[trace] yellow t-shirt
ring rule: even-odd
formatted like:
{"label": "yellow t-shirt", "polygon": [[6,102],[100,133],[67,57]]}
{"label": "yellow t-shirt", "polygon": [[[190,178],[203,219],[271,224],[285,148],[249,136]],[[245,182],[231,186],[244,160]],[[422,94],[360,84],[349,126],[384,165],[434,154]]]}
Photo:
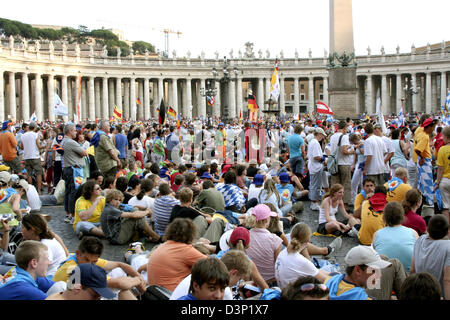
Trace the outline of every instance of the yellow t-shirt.
{"label": "yellow t-shirt", "polygon": [[378,213],[369,209],[370,204],[369,200],[365,200],[362,204],[361,215],[361,227],[358,234],[358,237],[362,245],[372,245],[373,234],[380,229],[384,228],[383,216],[382,212]]}
{"label": "yellow t-shirt", "polygon": [[418,127],[414,133],[413,144],[412,160],[413,158],[414,163],[417,163],[417,159],[418,155],[416,154],[414,150],[416,145],[416,139],[422,132],[423,134],[423,127]]}
{"label": "yellow t-shirt", "polygon": [[[72,256],[75,259],[70,259],[63,263],[57,270],[52,280],[56,282],[58,281],[62,281],[67,282],[71,273],[73,270],[78,264],[75,260],[77,259]],[[96,264],[98,266],[104,269],[109,261],[99,258]]]}
{"label": "yellow t-shirt", "polygon": [[[336,296],[339,296],[347,291],[348,291],[355,288],[356,286],[352,283],[349,282],[344,279],[340,281],[338,285],[338,289],[336,293]],[[331,276],[327,276],[324,282],[325,284],[332,278]],[[370,297],[367,297],[367,300],[374,300]]]}
{"label": "yellow t-shirt", "polygon": [[414,140],[414,148],[413,152],[416,156],[415,162],[417,163],[417,154],[415,151],[416,149],[420,151],[421,151],[422,157],[431,159],[430,138],[428,134],[422,131],[418,136],[416,133]]}
{"label": "yellow t-shirt", "polygon": [[439,150],[436,164],[441,167],[444,167],[443,177],[448,178],[450,179],[450,146],[445,145],[441,147],[440,146]]}
{"label": "yellow t-shirt", "polygon": [[[402,183],[396,188],[392,191],[388,191],[387,194],[386,198],[387,202],[394,202],[394,201],[398,202],[402,202],[407,192],[413,188],[410,185],[406,183]],[[387,190],[389,190],[388,183],[383,184]],[[396,181],[392,182],[395,183]]]}
{"label": "yellow t-shirt", "polygon": [[355,197],[354,206],[354,210],[355,210],[359,209],[363,201],[366,200],[362,194],[360,193]]}
{"label": "yellow t-shirt", "polygon": [[[88,200],[87,200],[82,196],[76,201],[75,206],[75,216],[74,220],[73,229],[75,230],[76,226],[78,222],[82,221],[79,215],[79,213],[89,209],[92,205],[92,201]],[[103,210],[105,206],[105,198],[102,198],[97,205],[91,217],[87,220],[86,221],[95,223],[100,222],[100,217]]]}

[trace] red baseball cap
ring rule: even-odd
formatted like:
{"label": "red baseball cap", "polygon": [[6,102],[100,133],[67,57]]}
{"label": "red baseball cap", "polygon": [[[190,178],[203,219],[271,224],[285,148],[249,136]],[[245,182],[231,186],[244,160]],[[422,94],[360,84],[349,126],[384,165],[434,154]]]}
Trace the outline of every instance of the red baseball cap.
{"label": "red baseball cap", "polygon": [[236,245],[240,239],[241,240],[244,242],[244,246],[246,246],[249,244],[250,240],[250,235],[249,230],[243,227],[238,227],[234,229],[229,239],[229,243]]}
{"label": "red baseball cap", "polygon": [[433,119],[431,118],[427,118],[423,123],[421,126],[422,127],[426,127],[430,126],[433,122]]}

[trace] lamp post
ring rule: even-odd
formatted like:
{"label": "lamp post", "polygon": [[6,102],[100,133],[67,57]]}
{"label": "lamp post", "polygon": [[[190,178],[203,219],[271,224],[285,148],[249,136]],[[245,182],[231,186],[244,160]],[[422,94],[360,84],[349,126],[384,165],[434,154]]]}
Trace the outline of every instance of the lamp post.
{"label": "lamp post", "polygon": [[[229,68],[228,61],[226,56],[224,56],[224,63],[220,73],[215,67],[212,70],[214,81],[218,80],[222,85],[223,83],[226,90],[220,91],[225,93],[222,95],[226,98],[220,101],[223,101],[223,109],[222,118],[224,122],[228,122],[230,120],[234,120],[230,118],[229,105],[229,101],[228,97],[229,95],[228,88],[228,84],[231,80],[233,82],[237,80],[237,75],[239,74],[239,70],[235,67],[230,72]],[[215,96],[217,93],[217,88],[212,89],[201,89],[201,94],[202,92],[206,95],[209,95],[208,92]],[[234,73],[234,79],[232,76]],[[222,76],[218,78],[221,74]]]}
{"label": "lamp post", "polygon": [[[407,108],[407,100],[411,99],[409,97],[413,98],[412,97],[412,96],[419,93],[421,88],[420,87],[415,87],[406,82],[404,87],[403,90],[405,93],[405,104]],[[411,106],[411,112],[407,112],[411,114],[412,110],[412,104]]]}

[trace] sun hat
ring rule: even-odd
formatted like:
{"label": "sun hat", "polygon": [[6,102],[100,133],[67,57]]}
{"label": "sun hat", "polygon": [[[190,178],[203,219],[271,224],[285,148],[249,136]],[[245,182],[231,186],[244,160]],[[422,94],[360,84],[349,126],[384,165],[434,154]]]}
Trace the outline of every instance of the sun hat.
{"label": "sun hat", "polygon": [[259,204],[253,208],[252,213],[256,218],[257,221],[260,221],[268,218],[271,216],[276,217],[277,215],[277,213],[271,211],[269,207],[267,205],[263,204]]}
{"label": "sun hat", "polygon": [[23,189],[27,192],[29,188],[29,186],[28,182],[24,179],[20,179],[18,183]]}
{"label": "sun hat", "polygon": [[379,254],[370,246],[358,245],[349,250],[344,260],[347,266],[366,265],[372,268],[379,269],[383,269],[390,266],[391,263],[380,258]]}
{"label": "sun hat", "polygon": [[320,134],[321,134],[326,137],[326,133],[325,132],[322,128],[318,127],[316,128],[315,129],[315,133]]}

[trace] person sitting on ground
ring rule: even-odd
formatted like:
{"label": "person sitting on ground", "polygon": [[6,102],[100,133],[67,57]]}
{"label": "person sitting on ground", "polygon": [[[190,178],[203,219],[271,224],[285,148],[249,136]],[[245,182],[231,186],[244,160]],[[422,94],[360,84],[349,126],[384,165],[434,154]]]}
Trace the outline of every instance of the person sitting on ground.
{"label": "person sitting on ground", "polygon": [[[249,187],[248,194],[248,200],[250,200],[254,198],[257,199],[260,192],[263,189],[264,181],[265,176],[261,174],[255,174],[252,182]],[[256,159],[255,162],[256,164]]]}
{"label": "person sitting on ground", "polygon": [[255,215],[256,219],[256,226],[250,230],[250,245],[246,252],[248,255],[256,265],[264,280],[270,285],[276,284],[275,271],[275,262],[279,253],[281,252],[282,246],[282,239],[276,235],[272,233],[267,229],[270,223],[270,216],[275,216],[277,213],[272,212],[268,206],[263,204],[259,204],[252,209],[252,215]]}
{"label": "person sitting on ground", "polygon": [[185,277],[191,273],[191,269],[195,262],[200,259],[206,258],[206,256],[193,247],[192,243],[197,232],[194,224],[191,219],[183,218],[177,218],[168,225],[166,231],[166,235],[167,241],[160,245],[153,252],[147,266],[148,282],[149,285],[157,285],[162,286],[171,291],[173,291],[176,287]]}
{"label": "person sitting on ground", "polygon": [[412,274],[406,278],[402,285],[398,300],[425,301],[423,302],[434,301],[440,301],[442,295],[441,291],[441,287],[439,283],[435,277],[431,274],[427,272],[421,272]]}
{"label": "person sitting on ground", "polygon": [[230,210],[234,212],[245,212],[246,208],[245,203],[246,205],[246,200],[242,191],[236,184],[236,172],[229,170],[223,175],[224,181],[223,185],[222,182],[216,186],[217,190],[222,193],[225,203],[225,209]]}
{"label": "person sitting on ground", "polygon": [[415,230],[418,234],[420,236],[426,232],[427,226],[424,218],[416,213],[422,204],[422,195],[420,191],[416,189],[410,189],[406,194],[403,200],[402,204],[404,211],[405,215],[405,219],[402,221],[402,225],[409,228]]}
{"label": "person sitting on ground", "polygon": [[154,228],[155,232],[162,236],[166,235],[165,234],[166,228],[170,222],[171,215],[173,207],[180,204],[180,200],[176,199],[173,193],[170,188],[168,183],[162,183],[159,187],[159,193],[154,203],[153,218],[154,216]]}
{"label": "person sitting on ground", "polygon": [[178,300],[223,300],[225,288],[229,285],[230,277],[227,269],[224,263],[215,257],[210,257],[198,260],[192,267],[191,278],[191,282],[189,290],[189,294],[178,298]]}
{"label": "person sitting on ground", "polygon": [[0,213],[14,213],[17,220],[20,221],[22,220],[22,214],[26,212],[26,210],[20,208],[21,197],[25,194],[25,190],[23,188],[20,184],[16,183],[11,187],[9,186],[11,181],[11,174],[6,171],[0,171]]}
{"label": "person sitting on ground", "polygon": [[17,265],[15,268],[16,275],[5,284],[0,285],[0,300],[45,300],[47,296],[46,292],[56,283],[46,277],[47,271],[50,264],[48,257],[48,250],[47,246],[38,241],[30,240],[25,241],[21,242],[15,252],[15,258]]}
{"label": "person sitting on ground", "polygon": [[279,209],[283,212],[283,216],[286,216],[292,209],[293,201],[291,200],[301,197],[301,195],[296,192],[294,187],[290,182],[290,178],[288,172],[284,172],[279,175],[280,184],[276,184],[276,188],[280,196],[282,201],[284,202],[284,206]]}
{"label": "person sitting on ground", "polygon": [[95,181],[90,180],[83,185],[83,195],[75,202],[75,217],[73,227],[75,233],[80,239],[85,235],[94,235],[100,237],[104,237],[104,234],[101,228],[101,224],[100,220],[101,214],[105,206],[105,198],[101,196],[101,188]]}
{"label": "person sitting on ground", "polygon": [[193,191],[194,199],[195,200],[201,190],[201,185],[197,184],[196,180],[197,178],[196,174],[191,172],[184,175],[185,179],[185,180],[181,188],[185,188],[184,187],[190,188]]}
{"label": "person sitting on ground", "polygon": [[316,278],[312,276],[300,276],[294,281],[290,282],[287,286],[283,288],[281,300],[329,300],[329,292],[328,287]]}
{"label": "person sitting on ground", "polygon": [[385,226],[383,220],[383,212],[387,203],[386,198],[387,189],[381,185],[375,188],[373,196],[367,200],[364,201],[361,206],[362,207],[361,214],[361,226],[358,235],[359,240],[361,244],[366,245],[372,245],[373,235],[377,230],[381,229]]}
{"label": "person sitting on ground", "polygon": [[312,276],[322,282],[323,282],[330,273],[317,269],[315,266],[310,260],[307,248],[311,235],[311,231],[308,225],[304,223],[298,223],[291,229],[290,236],[291,240],[288,246],[280,252],[275,263],[275,273],[278,285],[282,289],[286,287],[291,282],[296,280],[300,276]]}
{"label": "person sitting on ground", "polygon": [[443,298],[449,300],[450,298],[450,241],[448,240],[449,232],[449,220],[443,215],[439,214],[432,217],[429,221],[427,229],[428,233],[421,236],[417,240],[414,247],[413,257],[411,263],[411,273],[429,272],[431,274],[439,281]]}
{"label": "person sitting on ground", "polygon": [[84,263],[76,266],[72,273],[71,278],[75,273],[79,275],[79,282],[71,283],[67,283],[67,290],[62,292],[56,293],[48,296],[46,300],[99,300],[103,297],[107,299],[112,299],[116,295],[107,286],[107,275],[105,270],[98,266],[90,263]]}
{"label": "person sitting on ground", "polygon": [[408,184],[408,172],[406,168],[400,167],[395,170],[395,176],[393,177],[386,183],[384,185],[387,190],[386,201],[389,202],[395,201],[400,202],[404,199],[407,192],[413,188]]}
{"label": "person sitting on ground", "polygon": [[107,194],[112,190],[116,189],[116,177],[110,176],[105,178],[103,183],[102,190],[102,195],[106,197]]}
{"label": "person sitting on ground", "polygon": [[30,213],[23,217],[21,232],[24,240],[32,240],[39,241],[48,247],[48,256],[50,263],[46,276],[53,277],[59,265],[69,257],[69,252],[62,239],[56,234],[49,229],[47,222],[39,213]]}
{"label": "person sitting on ground", "polygon": [[123,204],[128,204],[129,199],[130,199],[134,196],[127,192],[128,186],[128,182],[127,178],[122,176],[122,177],[117,178],[116,183],[116,189],[122,192],[124,196]]}
{"label": "person sitting on ground", "polygon": [[374,193],[375,187],[375,183],[373,179],[372,178],[368,178],[366,177],[363,182],[363,190],[355,197],[354,206],[354,211],[353,216],[356,218],[360,219],[361,217],[361,211],[362,207],[361,205],[364,201],[369,199]]}
{"label": "person sitting on ground", "polygon": [[[229,276],[230,280],[228,286],[225,288],[224,293],[223,300],[233,300],[233,294],[232,289],[238,284],[240,280],[247,281],[250,279],[251,275],[252,266],[251,262],[245,254],[245,252],[238,250],[230,250],[223,254],[220,258],[218,256],[217,258],[224,263],[227,269]],[[191,274],[181,281],[171,295],[170,300],[177,300],[181,297],[189,294],[189,289],[192,277]]]}
{"label": "person sitting on ground", "polygon": [[225,201],[223,196],[221,192],[220,192],[214,187],[214,183],[211,181],[204,181],[202,185],[202,190],[195,200],[194,204],[200,208],[208,207],[212,208],[216,211],[225,211]]}
{"label": "person sitting on ground", "polygon": [[101,226],[105,236],[111,244],[124,244],[130,241],[134,235],[136,231],[141,231],[148,236],[150,242],[157,242],[161,240],[161,237],[156,233],[153,230],[149,225],[146,219],[147,216],[151,215],[151,211],[147,209],[143,211],[123,212],[118,208],[123,200],[123,196],[121,192],[117,190],[113,190],[106,196],[106,204],[101,214]]}
{"label": "person sitting on ground", "polygon": [[177,193],[179,189],[184,182],[184,175],[180,174],[179,174],[174,177],[174,182],[171,186],[171,190],[172,188],[173,192]]}
{"label": "person sitting on ground", "polygon": [[404,218],[404,213],[402,205],[398,202],[390,202],[385,206],[383,217],[386,227],[379,230],[374,233],[372,243],[374,248],[379,254],[383,254],[390,258],[398,258],[404,266],[406,272],[409,274],[414,245],[418,236],[417,232],[410,228],[405,227],[401,225]]}
{"label": "person sitting on ground", "polygon": [[[360,224],[360,220],[353,217],[353,215],[347,213],[343,202],[344,190],[343,186],[339,184],[333,184],[331,187],[329,192],[324,195],[319,211],[319,224],[317,232],[321,234],[331,234],[340,235],[346,233],[350,236],[355,237],[359,234],[355,226]],[[340,210],[346,220],[341,222],[336,219],[336,214],[339,208]]]}
{"label": "person sitting on ground", "polygon": [[139,193],[135,196],[128,200],[128,204],[139,209],[140,210],[150,210],[150,214],[153,212],[154,208],[154,203],[155,199],[150,196],[153,190],[154,186],[153,182],[151,180],[147,179],[143,179],[140,185],[140,189]]}
{"label": "person sitting on ground", "polygon": [[[283,211],[279,208],[284,207],[285,204],[276,188],[276,187],[275,183],[273,179],[267,179],[264,184],[264,188],[263,189],[258,196],[258,203],[261,204],[267,203],[271,203],[275,206],[276,210],[277,213],[279,217],[284,217]],[[292,204],[288,209],[292,208]]]}
{"label": "person sitting on ground", "polygon": [[359,245],[349,250],[344,260],[346,265],[346,269],[344,274],[340,274],[330,277],[325,280],[325,284],[329,288],[330,296],[330,300],[373,300],[368,295],[364,289],[368,286],[369,278],[373,277],[373,273],[377,270],[383,269],[391,266],[391,263],[380,258],[376,252],[372,247]]}
{"label": "person sitting on ground", "polygon": [[142,293],[146,290],[146,283],[140,274],[129,265],[125,263],[117,261],[111,261],[100,258],[103,252],[104,246],[101,240],[95,237],[87,236],[80,241],[78,248],[75,253],[70,255],[68,259],[62,263],[53,277],[52,281],[62,281],[67,282],[72,272],[77,265],[87,263],[94,264],[104,269],[108,274],[108,280],[107,278],[108,288],[113,290],[119,300],[136,300],[136,296],[130,290],[135,287]]}

